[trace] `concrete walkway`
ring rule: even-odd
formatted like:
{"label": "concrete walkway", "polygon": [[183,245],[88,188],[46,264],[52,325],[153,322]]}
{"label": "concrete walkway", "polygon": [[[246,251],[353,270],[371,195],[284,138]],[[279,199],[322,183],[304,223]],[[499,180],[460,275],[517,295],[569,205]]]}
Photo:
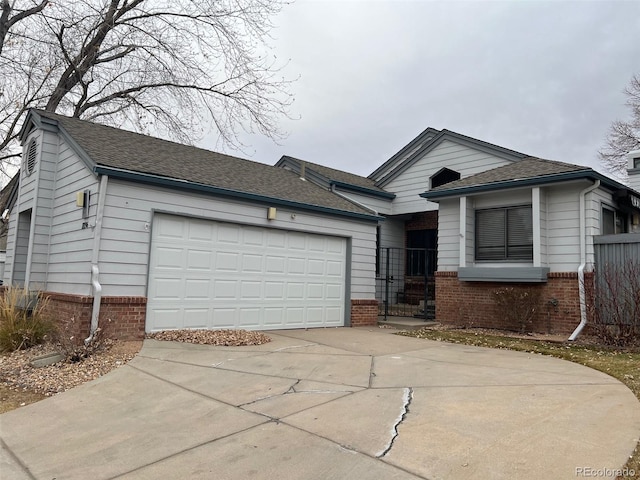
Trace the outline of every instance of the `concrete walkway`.
{"label": "concrete walkway", "polygon": [[440,343],[392,335],[389,329],[344,328],[269,332],[273,342],[258,347],[215,347],[146,340],[140,354],[128,364],[99,379],[49,399],[0,415],[0,478],[5,479],[266,479],[561,479],[587,477],[589,472],[599,472],[598,478],[612,478],[635,448],[640,431],[640,403],[625,386],[605,374],[565,361],[537,355]]}

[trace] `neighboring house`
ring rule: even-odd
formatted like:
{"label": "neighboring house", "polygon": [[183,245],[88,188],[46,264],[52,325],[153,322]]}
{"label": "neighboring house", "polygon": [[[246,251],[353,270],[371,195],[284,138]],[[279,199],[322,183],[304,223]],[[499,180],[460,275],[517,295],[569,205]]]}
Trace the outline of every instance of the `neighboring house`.
{"label": "neighboring house", "polygon": [[[593,269],[593,237],[598,235],[640,231],[640,194],[588,167],[538,159],[446,130],[439,131],[428,128],[367,178],[360,177],[285,156],[276,165],[304,174],[307,178],[385,217],[379,226],[377,239],[378,251],[391,247],[409,256],[411,249],[437,249],[437,267],[433,268],[435,280],[435,316],[437,320],[479,326],[518,328],[514,325],[505,325],[504,316],[497,315],[492,292],[508,286],[538,285],[544,292],[545,308],[533,328],[564,333],[571,333],[583,318],[580,305],[580,283],[584,286],[583,275]],[[378,279],[377,297],[380,302],[408,301],[408,291],[424,289],[424,282],[415,284],[424,271],[413,271],[415,262],[402,258],[402,277],[395,276],[390,282],[401,286],[402,295],[389,299],[388,273],[385,285],[383,266],[376,264]]]}
{"label": "neighboring house", "polygon": [[630,187],[636,190],[636,191],[640,191],[640,150],[629,152],[628,157],[628,168],[627,170],[629,182]]}
{"label": "neighboring house", "polygon": [[88,333],[89,320],[110,318],[112,333],[122,337],[139,337],[146,331],[181,328],[227,328],[272,329],[374,324],[377,320],[374,267],[376,226],[380,217],[355,203],[283,169],[38,110],[30,110],[20,133],[24,152],[17,193],[10,205],[5,284],[24,285],[46,292],[59,320],[80,319],[80,331]]}

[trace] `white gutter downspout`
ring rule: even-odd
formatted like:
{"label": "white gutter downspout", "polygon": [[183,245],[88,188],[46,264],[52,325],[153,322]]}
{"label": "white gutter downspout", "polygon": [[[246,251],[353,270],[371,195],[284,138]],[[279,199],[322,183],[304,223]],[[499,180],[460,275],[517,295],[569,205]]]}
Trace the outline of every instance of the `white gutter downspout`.
{"label": "white gutter downspout", "polygon": [[586,206],[586,195],[600,186],[600,180],[596,180],[594,184],[580,192],[579,202],[580,240],[580,264],[578,268],[578,273],[580,313],[581,321],[571,335],[568,340],[573,341],[577,338],[587,323],[586,295],[584,281],[584,270],[586,266],[586,214],[585,210]]}
{"label": "white gutter downspout", "polygon": [[92,315],[90,329],[90,335],[84,340],[85,344],[89,344],[93,339],[98,326],[102,293],[102,287],[99,281],[99,273],[98,262],[100,247],[102,223],[103,218],[106,194],[108,177],[107,175],[102,175],[100,183],[96,219],[94,230],[94,238],[91,263],[91,280],[93,292],[93,302]]}

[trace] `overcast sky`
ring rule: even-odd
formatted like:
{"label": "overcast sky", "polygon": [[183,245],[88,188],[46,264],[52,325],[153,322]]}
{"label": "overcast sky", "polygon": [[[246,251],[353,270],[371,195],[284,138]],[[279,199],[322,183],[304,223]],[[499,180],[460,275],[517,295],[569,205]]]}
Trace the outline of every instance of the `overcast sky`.
{"label": "overcast sky", "polygon": [[[290,113],[297,120],[282,119],[282,128],[290,134],[278,144],[256,135],[242,137],[248,147],[242,152],[229,153],[273,165],[283,154],[366,176],[427,127],[450,130],[542,158],[599,167],[597,156],[612,120],[629,118],[623,91],[634,73],[640,73],[640,1],[467,1],[327,1],[297,0],[275,17],[274,53],[281,60],[290,60],[283,72],[290,78],[301,77],[291,87],[295,100]],[[215,148],[213,138],[202,143],[207,148]]]}

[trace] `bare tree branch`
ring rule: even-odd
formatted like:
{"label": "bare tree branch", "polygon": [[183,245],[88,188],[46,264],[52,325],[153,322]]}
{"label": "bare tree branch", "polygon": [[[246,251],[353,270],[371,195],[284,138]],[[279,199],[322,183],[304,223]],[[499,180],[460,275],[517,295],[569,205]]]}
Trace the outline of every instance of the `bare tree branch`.
{"label": "bare tree branch", "polygon": [[287,115],[293,98],[288,91],[291,81],[281,76],[281,69],[285,66],[269,53],[269,35],[272,28],[271,17],[280,11],[286,0],[105,0],[75,0],[71,2],[51,2],[39,0],[0,0],[2,18],[13,19],[22,14],[20,23],[12,23],[0,62],[0,78],[8,79],[0,88],[0,157],[13,154],[17,147],[16,134],[26,112],[33,107],[134,129],[191,143],[213,128],[222,143],[232,147],[240,147],[239,135],[240,131],[259,132],[275,140],[284,135],[279,126],[279,119]]}
{"label": "bare tree branch", "polygon": [[640,75],[634,75],[629,85],[625,88],[624,92],[627,96],[626,104],[631,110],[631,117],[628,121],[617,120],[612,123],[604,147],[599,151],[599,155],[605,167],[611,172],[626,178],[627,161],[627,154],[632,151],[640,149]]}
{"label": "bare tree branch", "polygon": [[[0,55],[2,55],[5,41],[10,29],[17,23],[30,16],[40,13],[49,2],[49,0],[44,0],[39,3],[35,3],[33,7],[22,10],[14,9],[13,5],[7,0],[0,0]],[[11,15],[13,11],[14,15],[12,17]]]}

